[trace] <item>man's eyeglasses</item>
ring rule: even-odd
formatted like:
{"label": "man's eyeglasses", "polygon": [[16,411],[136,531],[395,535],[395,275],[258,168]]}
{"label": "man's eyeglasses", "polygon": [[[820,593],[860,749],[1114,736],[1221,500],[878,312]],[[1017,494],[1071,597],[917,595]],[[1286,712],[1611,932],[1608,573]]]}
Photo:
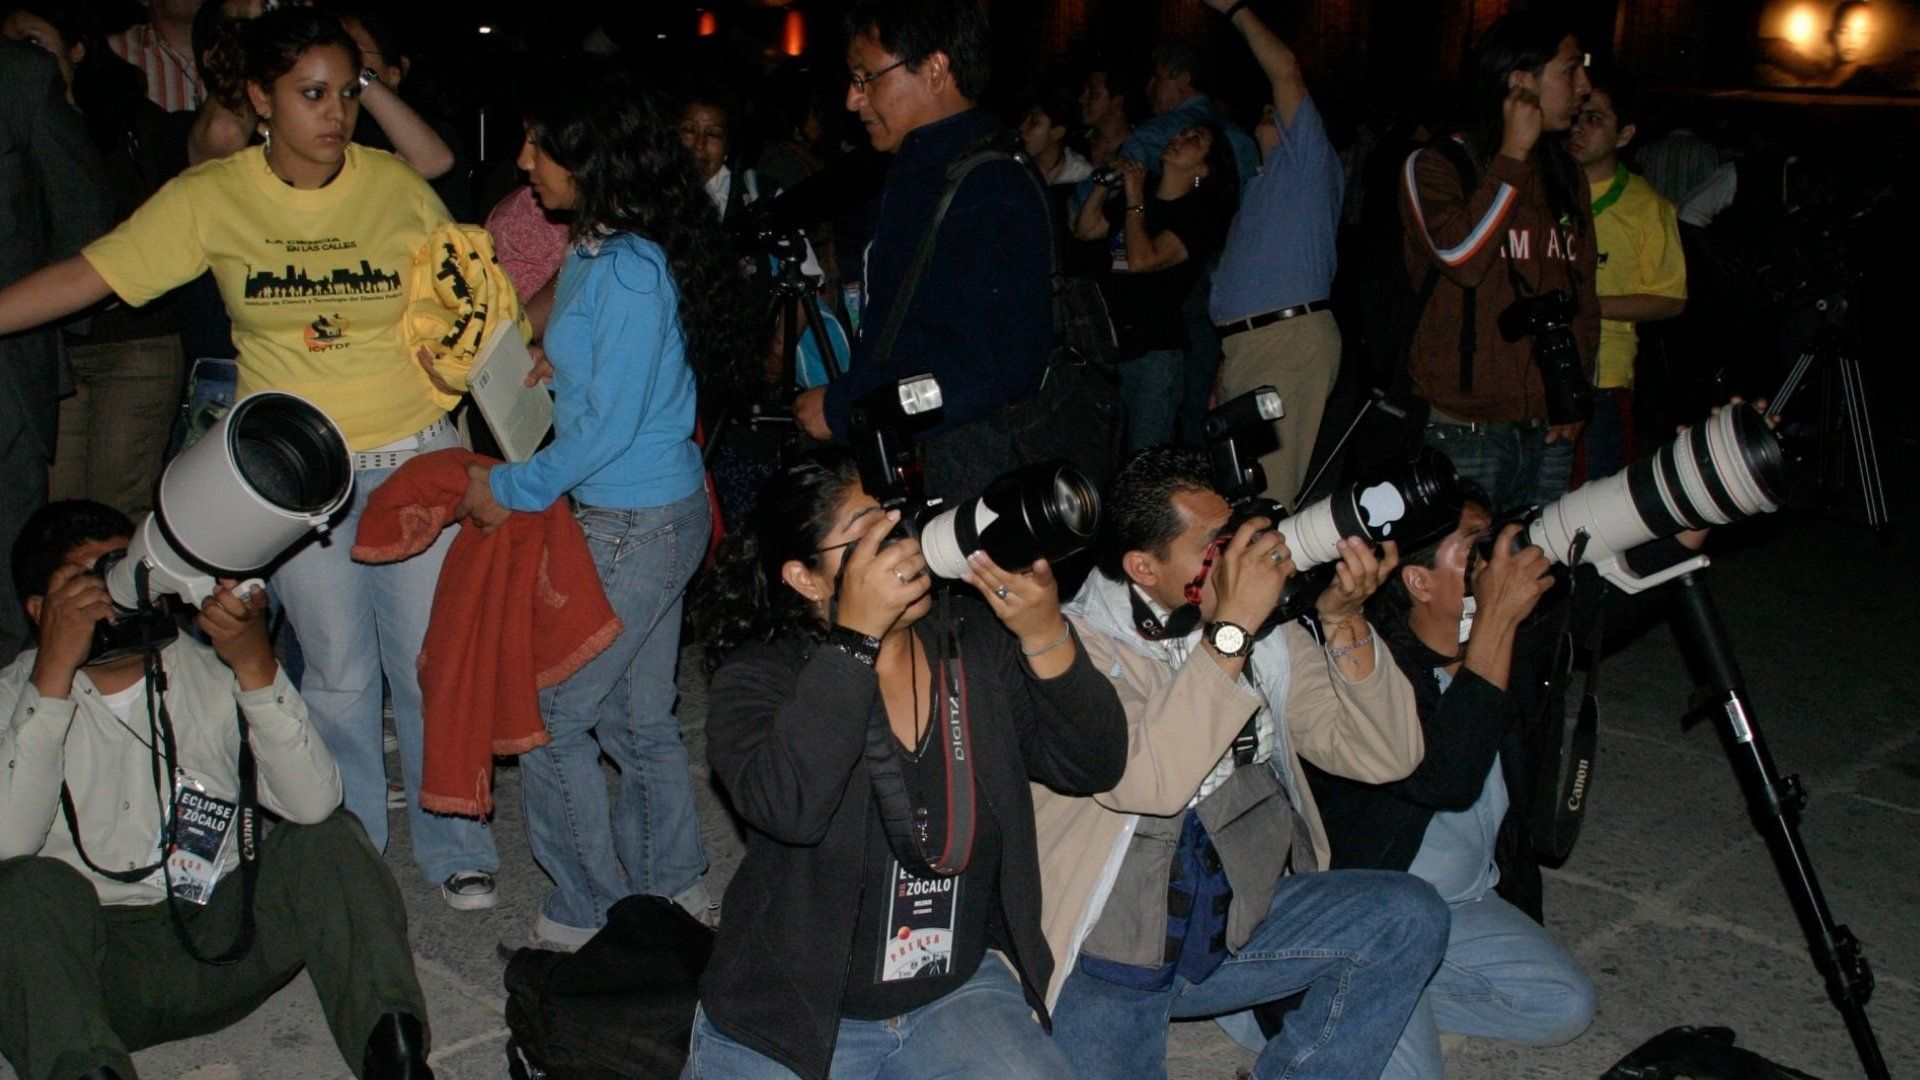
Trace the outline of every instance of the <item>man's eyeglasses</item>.
{"label": "man's eyeglasses", "polygon": [[891,71],[908,63],[907,59],[901,59],[877,71],[863,76],[849,73],[848,84],[855,92],[865,93],[869,85]]}

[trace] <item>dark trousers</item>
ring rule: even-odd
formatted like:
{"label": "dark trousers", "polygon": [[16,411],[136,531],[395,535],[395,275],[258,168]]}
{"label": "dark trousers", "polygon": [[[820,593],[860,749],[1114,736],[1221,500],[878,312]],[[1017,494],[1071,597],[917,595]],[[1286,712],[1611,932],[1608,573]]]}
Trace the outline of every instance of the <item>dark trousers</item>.
{"label": "dark trousers", "polygon": [[[426,1006],[413,968],[400,890],[354,818],[340,811],[315,826],[277,825],[264,838],[254,908],[258,935],[250,952],[233,966],[206,966],[186,954],[163,904],[103,907],[90,881],[64,862],[37,856],[0,861],[0,903],[10,927],[0,938],[0,1051],[24,1080],[68,1080],[105,1065],[132,1079],[131,1050],[216,1031],[242,1020],[304,969],[310,974],[332,1033],[349,1068],[358,1076],[369,1036],[381,1015],[402,1012],[426,1021]],[[187,905],[187,929],[203,955],[224,951],[239,923],[243,890],[236,866],[204,908]]]}

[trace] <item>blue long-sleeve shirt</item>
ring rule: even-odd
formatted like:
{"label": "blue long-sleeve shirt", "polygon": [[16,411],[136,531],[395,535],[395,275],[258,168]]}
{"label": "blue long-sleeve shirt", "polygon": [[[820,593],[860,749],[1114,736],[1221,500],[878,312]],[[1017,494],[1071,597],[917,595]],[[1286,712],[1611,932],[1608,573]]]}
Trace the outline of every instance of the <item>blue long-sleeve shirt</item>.
{"label": "blue long-sleeve shirt", "polygon": [[507,509],[538,512],[569,492],[582,504],[622,509],[668,505],[694,492],[702,482],[701,461],[693,439],[696,402],[695,379],[685,357],[676,286],[664,251],[657,244],[628,232],[574,247],[562,268],[544,344],[553,369],[555,439],[525,461],[497,466],[489,475],[494,498]]}
{"label": "blue long-sleeve shirt", "polygon": [[1048,207],[1031,179],[1017,171],[1030,167],[1011,161],[989,162],[969,172],[943,221],[934,255],[917,285],[889,362],[877,365],[873,354],[947,182],[947,166],[979,137],[1006,129],[994,116],[976,108],[919,128],[904,139],[882,188],[873,239],[866,256],[866,297],[849,375],[830,386],[823,402],[828,425],[837,437],[848,437],[848,411],[855,400],[889,380],[928,371],[939,380],[945,400],[941,423],[924,434],[933,434],[985,417],[1000,406],[1030,397],[1038,386],[1052,341],[1051,225]]}

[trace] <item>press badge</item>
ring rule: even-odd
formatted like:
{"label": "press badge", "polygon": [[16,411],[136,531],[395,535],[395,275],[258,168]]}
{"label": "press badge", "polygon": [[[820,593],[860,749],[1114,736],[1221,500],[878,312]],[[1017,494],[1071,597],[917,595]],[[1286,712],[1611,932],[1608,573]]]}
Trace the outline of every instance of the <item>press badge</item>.
{"label": "press badge", "polygon": [[[209,795],[202,784],[183,771],[177,773],[173,804],[175,808],[172,841],[166,852],[166,875],[171,878],[173,896],[201,905],[208,903],[221,876],[226,856],[233,840],[238,813],[236,804]],[[161,838],[156,844],[156,862],[160,845],[166,843],[165,825]],[[157,872],[151,880],[157,883],[164,879]]]}
{"label": "press badge", "polygon": [[957,902],[961,883],[959,877],[918,878],[908,872],[894,859],[887,923],[888,935],[882,949],[876,983],[942,976],[951,973],[957,921]]}

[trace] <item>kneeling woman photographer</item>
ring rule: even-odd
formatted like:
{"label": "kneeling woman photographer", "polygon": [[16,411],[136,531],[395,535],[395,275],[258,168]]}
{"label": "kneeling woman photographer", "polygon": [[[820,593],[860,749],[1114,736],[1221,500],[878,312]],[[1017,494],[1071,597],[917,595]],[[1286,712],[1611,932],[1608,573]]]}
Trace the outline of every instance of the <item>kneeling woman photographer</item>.
{"label": "kneeling woman photographer", "polygon": [[976,554],[967,578],[991,607],[936,596],[916,539],[888,540],[900,518],[864,491],[850,453],[827,447],[786,466],[764,486],[747,531],[732,538],[713,591],[701,600],[711,646],[724,660],[712,679],[708,757],[748,829],[746,858],[730,884],[684,1077],[887,1076],[1058,1077],[1069,1070],[1037,1022],[1052,960],[1040,930],[1040,884],[1029,779],[1075,794],[1107,790],[1121,776],[1126,741],[1122,706],[1069,631],[1049,566],[1013,573]]}

